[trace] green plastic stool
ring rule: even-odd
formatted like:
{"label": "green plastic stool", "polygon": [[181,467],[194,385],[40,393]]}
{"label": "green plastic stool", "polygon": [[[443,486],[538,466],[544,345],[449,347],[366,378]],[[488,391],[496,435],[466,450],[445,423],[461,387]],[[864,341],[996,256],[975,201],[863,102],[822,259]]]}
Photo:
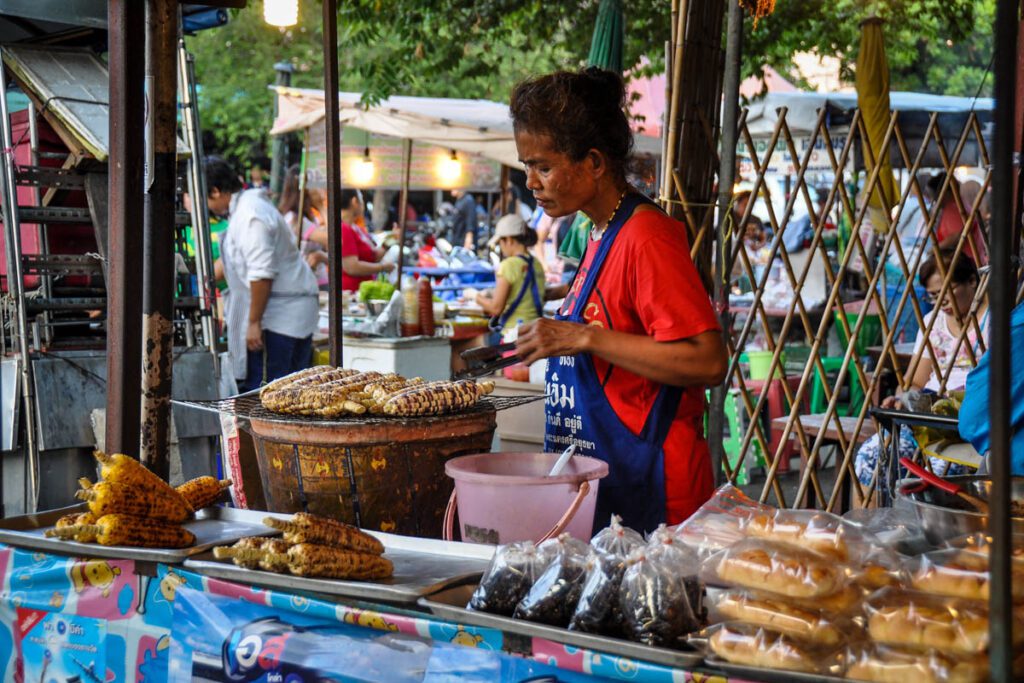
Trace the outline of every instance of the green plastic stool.
{"label": "green plastic stool", "polygon": [[[755,466],[764,466],[766,462],[759,443],[752,439],[750,446],[752,453],[744,461],[742,466],[736,472],[736,468],[740,460],[740,450],[743,442],[744,430],[741,423],[738,399],[738,391],[732,390],[726,394],[723,411],[726,423],[727,431],[723,441],[723,449],[728,463],[735,473],[735,481],[737,485],[745,485],[750,483],[749,469],[751,465],[751,456]],[[705,435],[707,432],[707,416],[705,416]]]}
{"label": "green plastic stool", "polygon": [[[843,358],[837,357],[822,357],[821,361],[826,377],[815,367],[815,371],[811,391],[809,406],[812,414],[820,414],[825,413],[828,403],[825,397],[824,384],[828,375],[840,372],[843,366]],[[849,393],[849,401],[838,409],[839,414],[849,416],[859,412],[860,407],[864,400],[864,390],[853,365],[853,360],[851,357],[850,366],[847,372],[846,382]]]}
{"label": "green plastic stool", "polygon": [[[866,357],[868,348],[881,343],[881,325],[879,313],[868,313],[857,336],[855,347],[855,352],[858,357]],[[840,312],[835,310],[835,325],[841,347],[847,348],[849,344],[849,339],[844,329],[840,323]],[[850,330],[854,328],[861,313],[857,312],[846,312],[845,314]]]}

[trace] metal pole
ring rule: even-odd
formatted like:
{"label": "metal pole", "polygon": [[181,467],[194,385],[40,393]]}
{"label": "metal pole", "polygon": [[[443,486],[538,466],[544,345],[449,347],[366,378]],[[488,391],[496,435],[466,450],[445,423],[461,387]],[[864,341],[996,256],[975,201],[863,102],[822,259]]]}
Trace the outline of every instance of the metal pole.
{"label": "metal pole", "polygon": [[[723,90],[723,115],[719,179],[717,238],[718,253],[714,263],[715,271],[713,298],[724,338],[728,339],[732,318],[729,314],[729,280],[730,276],[728,258],[732,250],[731,228],[731,210],[732,191],[735,180],[737,129],[739,113],[739,93],[743,19],[742,10],[738,2],[730,2],[728,8],[725,67]],[[724,405],[728,387],[722,383],[711,388],[711,402],[708,437],[716,483],[720,483],[723,477],[724,439]]]}
{"label": "metal pole", "polygon": [[147,186],[144,198],[142,307],[144,344],[142,385],[143,393],[140,460],[166,481],[169,474],[170,423],[173,344],[174,262],[174,231],[176,160],[176,85],[178,5],[176,0],[146,0],[146,45],[145,76],[148,95],[146,125],[148,156],[153,165],[148,170]]}
{"label": "metal pole", "polygon": [[406,218],[411,172],[411,166],[413,147],[412,139],[403,139],[402,154],[403,171],[400,195],[398,220],[400,228],[399,233],[399,256],[396,271],[396,281],[400,288],[404,259],[404,251],[407,232],[407,223]]}
{"label": "metal pole", "polygon": [[188,166],[188,178],[191,209],[191,219],[196,245],[196,261],[198,292],[202,304],[201,319],[203,338],[213,358],[215,374],[219,376],[219,358],[217,352],[217,333],[215,321],[216,307],[216,284],[213,277],[212,247],[203,161],[204,156],[200,130],[199,114],[195,88],[194,57],[188,53],[183,39],[179,39],[178,54],[178,64],[183,128],[191,154]]}
{"label": "metal pole", "polygon": [[[32,166],[39,166],[39,143],[38,114],[34,105],[27,107],[30,142],[30,162]],[[46,223],[39,223],[37,232],[40,254],[49,256],[48,229]],[[40,315],[43,325],[42,344],[49,345],[52,339],[51,311],[43,311]],[[52,275],[48,272],[41,277],[41,287],[44,298],[52,299]],[[41,193],[38,185],[33,185],[31,189],[33,206],[41,206]]]}
{"label": "metal pole", "polygon": [[1011,577],[1010,460],[1011,361],[1010,314],[1014,304],[1014,274],[1011,262],[1012,229],[1015,222],[1012,212],[1014,167],[1013,158],[1013,136],[1016,117],[1014,97],[1019,0],[998,0],[996,13],[994,57],[995,93],[994,121],[992,226],[989,234],[991,274],[989,291],[991,319],[989,352],[991,356],[990,401],[991,451],[988,457],[992,482],[988,531],[992,538],[990,609],[990,656],[992,681],[1010,681],[1013,676],[1013,610]]}
{"label": "metal pole", "polygon": [[143,87],[145,59],[145,43],[138,38],[145,33],[144,4],[134,0],[111,0],[108,4],[109,129],[109,204],[107,372],[105,447],[108,452],[137,455],[139,450],[142,348],[141,298],[142,264],[143,182],[144,113],[145,105]]}
{"label": "metal pole", "polygon": [[29,344],[27,315],[25,305],[24,284],[21,257],[21,229],[18,211],[14,153],[9,114],[6,96],[7,91],[6,72],[0,63],[0,127],[4,152],[2,156],[3,190],[3,219],[5,231],[5,251],[7,263],[7,279],[8,292],[15,300],[18,347],[20,362],[21,395],[25,422],[25,442],[27,478],[26,511],[36,512],[39,488],[39,457],[36,440],[36,416],[35,411],[33,377]]}
{"label": "metal pole", "polygon": [[330,363],[336,366],[342,365],[343,355],[341,308],[340,295],[341,291],[342,245],[340,232],[341,190],[340,161],[340,127],[339,112],[337,17],[337,0],[323,0],[323,35],[326,153],[326,181],[329,285],[328,304]]}
{"label": "metal pole", "polygon": [[[287,150],[288,144],[287,135],[279,135],[274,137],[272,145],[271,174],[271,192],[275,197],[279,196],[282,190],[287,164]],[[290,86],[291,78],[294,68],[289,62],[279,62],[274,65],[276,73],[276,85],[284,87]],[[278,115],[278,95],[275,91],[274,106],[274,118]]]}

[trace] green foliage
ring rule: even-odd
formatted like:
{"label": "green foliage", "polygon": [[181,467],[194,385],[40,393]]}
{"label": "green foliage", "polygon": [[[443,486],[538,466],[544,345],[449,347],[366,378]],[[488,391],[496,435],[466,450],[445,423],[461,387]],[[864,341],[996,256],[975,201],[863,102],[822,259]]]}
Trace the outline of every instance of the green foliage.
{"label": "green foliage", "polygon": [[[506,102],[513,84],[528,76],[556,69],[582,67],[589,51],[599,0],[347,0],[339,4],[339,68],[341,89],[363,93],[368,103],[394,94],[492,99]],[[794,52],[809,51],[838,56],[851,79],[859,37],[859,22],[874,11],[885,19],[893,88],[973,95],[991,58],[992,0],[779,0],[774,15],[761,20],[756,29],[746,20],[743,76],[759,72],[765,64],[789,73]],[[187,43],[196,56],[202,126],[214,135],[221,154],[240,160],[267,146],[266,132],[272,124],[273,97],[267,86],[275,81],[274,63],[285,60],[295,65],[292,86],[322,88],[321,2],[301,0],[299,25],[281,30],[262,23],[262,2],[255,0],[245,10],[233,11],[229,25],[190,37]],[[660,73],[671,26],[669,0],[632,0],[625,4],[626,37],[624,63],[636,64],[643,55],[651,61],[641,74]]]}

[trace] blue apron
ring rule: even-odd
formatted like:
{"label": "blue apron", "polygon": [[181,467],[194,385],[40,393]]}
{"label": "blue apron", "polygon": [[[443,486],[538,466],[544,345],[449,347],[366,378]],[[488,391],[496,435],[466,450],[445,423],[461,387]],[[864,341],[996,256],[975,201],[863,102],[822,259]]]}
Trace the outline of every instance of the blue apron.
{"label": "blue apron", "polygon": [[[636,436],[620,419],[607,399],[590,353],[549,359],[546,375],[546,406],[545,451],[560,451],[575,442],[579,454],[599,458],[609,464],[609,475],[600,482],[594,528],[604,528],[613,513],[620,515],[625,525],[642,532],[649,532],[665,521],[666,509],[664,455],[663,447],[682,397],[682,388],[662,385],[640,434]],[[636,193],[631,193],[624,198],[612,223],[608,226],[577,297],[567,315],[557,314],[556,319],[586,324],[582,314],[595,288],[600,272],[621,228],[637,206],[650,200]]]}
{"label": "blue apron", "polygon": [[538,317],[543,317],[543,305],[536,280],[536,275],[533,265],[533,257],[529,255],[522,255],[518,257],[525,261],[527,268],[526,276],[522,286],[517,296],[510,305],[506,307],[505,311],[491,319],[489,326],[492,331],[499,333],[503,331],[505,325],[519,306],[528,289],[531,293]]}

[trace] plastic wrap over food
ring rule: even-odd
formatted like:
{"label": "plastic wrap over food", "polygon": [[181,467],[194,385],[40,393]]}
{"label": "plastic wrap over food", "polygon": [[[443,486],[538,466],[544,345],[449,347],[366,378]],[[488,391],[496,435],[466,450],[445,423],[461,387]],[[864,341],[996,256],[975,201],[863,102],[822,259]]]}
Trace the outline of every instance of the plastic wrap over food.
{"label": "plastic wrap over food", "polygon": [[843,520],[857,526],[862,530],[877,539],[879,545],[904,553],[922,552],[930,547],[916,512],[913,508],[899,507],[888,507],[886,508],[858,508],[850,511],[842,516]]}
{"label": "plastic wrap over food", "polygon": [[[991,537],[982,532],[973,533],[950,539],[943,545],[948,548],[965,550],[989,556],[990,548],[992,541]],[[1014,534],[1011,538],[1011,557],[1016,561],[1024,561],[1024,534]]]}
{"label": "plastic wrap over food", "polygon": [[908,558],[887,547],[879,546],[867,551],[858,563],[849,566],[847,572],[852,582],[868,591],[872,591],[887,587],[906,587],[910,581],[906,569]]}
{"label": "plastic wrap over food", "polygon": [[569,624],[571,630],[621,637],[623,629],[623,618],[619,603],[619,591],[628,556],[634,551],[644,546],[644,539],[635,531],[621,525],[621,519],[613,515],[611,525],[595,535],[590,542],[595,551],[590,558],[581,594]]}
{"label": "plastic wrap over food", "polygon": [[778,598],[763,596],[754,592],[737,589],[708,589],[705,600],[709,623],[739,622],[768,629],[826,647],[837,647],[846,642],[847,635],[857,631],[849,621],[837,621],[832,617],[818,610],[797,606]]}
{"label": "plastic wrap over food", "polygon": [[656,532],[646,547],[634,551],[627,560],[626,568],[620,586],[619,597],[626,637],[635,641],[654,646],[678,648],[684,644],[686,635],[700,628],[704,623],[703,586],[697,577],[700,563],[696,554],[663,528]]}
{"label": "plastic wrap over food", "polygon": [[924,652],[871,644],[862,644],[848,650],[845,658],[846,664],[845,677],[852,680],[867,681],[878,683],[983,683],[989,680],[989,664],[987,655],[979,654],[956,657],[933,650]]}
{"label": "plastic wrap over food", "polygon": [[879,546],[877,541],[858,527],[831,513],[809,510],[774,510],[753,515],[742,529],[748,538],[758,538],[793,545],[843,562],[857,559],[870,548]]}
{"label": "plastic wrap over food", "polygon": [[679,525],[670,528],[683,543],[693,549],[702,557],[707,557],[745,538],[743,527],[751,517],[760,513],[769,513],[775,509],[757,502],[732,485],[726,484],[718,489],[713,496],[690,517]]}
{"label": "plastic wrap over food", "polygon": [[[865,606],[869,636],[875,643],[910,648],[933,648],[946,653],[969,654],[986,652],[989,640],[989,623],[986,603],[957,599],[889,588],[879,591],[871,596]],[[1024,644],[1024,633],[1018,628],[1014,640]]]}
{"label": "plastic wrap over food", "polygon": [[735,545],[705,561],[701,574],[705,582],[712,585],[741,587],[786,597],[802,599],[818,599],[838,594],[848,586],[848,579],[844,566],[833,559],[791,545],[756,539],[748,539]]}
{"label": "plastic wrap over food", "polygon": [[727,622],[710,627],[706,633],[709,650],[722,659],[732,663],[754,667],[786,670],[819,674],[838,674],[841,667],[841,653],[838,648],[821,646],[786,635],[771,629],[740,623]]}
{"label": "plastic wrap over food", "polygon": [[[987,601],[989,597],[989,561],[987,555],[966,550],[946,549],[925,554],[907,561],[907,570],[912,588],[930,594],[975,600]],[[1012,591],[1015,599],[1024,599],[1024,560],[1013,560],[1011,564],[1011,577]]]}
{"label": "plastic wrap over food", "polygon": [[540,574],[528,592],[515,609],[514,617],[555,626],[566,627],[575,610],[586,576],[586,571],[594,552],[591,546],[566,533],[541,545],[550,561],[547,566]]}
{"label": "plastic wrap over food", "polygon": [[468,604],[468,609],[512,616],[518,604],[526,595],[536,580],[547,566],[550,558],[550,545],[538,548],[532,541],[522,541],[499,547]]}

